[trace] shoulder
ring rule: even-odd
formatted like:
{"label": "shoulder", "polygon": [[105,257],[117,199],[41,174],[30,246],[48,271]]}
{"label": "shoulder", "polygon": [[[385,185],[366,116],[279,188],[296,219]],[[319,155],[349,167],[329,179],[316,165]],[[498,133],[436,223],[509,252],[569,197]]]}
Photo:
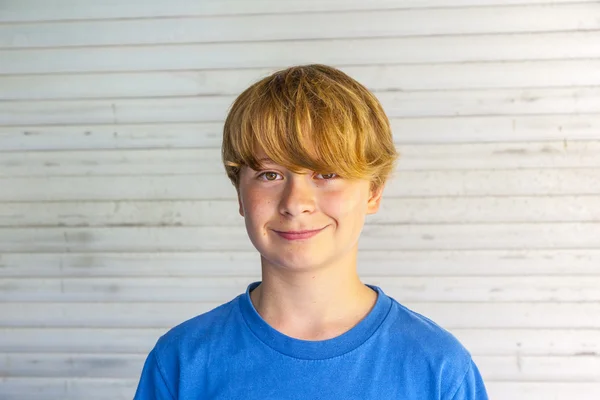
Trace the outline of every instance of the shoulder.
{"label": "shoulder", "polygon": [[425,355],[435,358],[442,356],[446,358],[451,357],[459,360],[466,357],[470,359],[470,354],[454,335],[430,319],[419,313],[410,309],[393,299],[393,305],[396,309],[396,317],[392,329],[398,330],[406,344],[412,345],[416,351],[422,352]]}
{"label": "shoulder", "polygon": [[160,398],[165,399],[170,398],[174,399],[179,397],[181,382],[186,382],[186,376],[191,374],[193,379],[198,380],[199,372],[207,363],[207,349],[224,336],[223,332],[231,326],[231,319],[237,303],[237,298],[231,301],[186,321],[176,326],[159,338],[146,360],[134,399]]}
{"label": "shoulder", "polygon": [[196,356],[213,343],[216,339],[226,336],[225,331],[231,327],[230,321],[237,306],[238,297],[213,309],[181,323],[171,329],[159,338],[153,350],[159,363],[176,363],[180,360]]}
{"label": "shoulder", "polygon": [[416,369],[426,371],[431,375],[445,394],[455,393],[463,383],[465,378],[475,367],[470,353],[457,338],[448,331],[430,319],[402,305],[394,300],[393,308],[395,307],[396,317],[391,327],[393,334],[397,339],[392,342],[398,351],[409,355]]}

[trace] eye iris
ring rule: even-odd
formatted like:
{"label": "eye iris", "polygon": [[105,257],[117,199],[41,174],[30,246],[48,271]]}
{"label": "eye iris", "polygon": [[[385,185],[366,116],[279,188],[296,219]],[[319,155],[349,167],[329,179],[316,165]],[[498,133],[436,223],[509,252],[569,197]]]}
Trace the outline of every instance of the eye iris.
{"label": "eye iris", "polygon": [[267,179],[268,180],[275,180],[277,176],[277,174],[273,172],[267,172],[265,175],[265,176]]}
{"label": "eye iris", "polygon": [[331,174],[322,174],[320,175],[324,178],[322,179],[330,179],[334,177],[336,175],[333,173],[329,173]]}

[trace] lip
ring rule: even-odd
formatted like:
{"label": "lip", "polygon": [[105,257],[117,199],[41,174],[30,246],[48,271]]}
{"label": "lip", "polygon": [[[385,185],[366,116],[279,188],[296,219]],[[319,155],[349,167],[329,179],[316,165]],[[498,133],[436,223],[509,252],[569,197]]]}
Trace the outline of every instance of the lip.
{"label": "lip", "polygon": [[289,240],[298,240],[307,239],[312,237],[316,235],[326,228],[324,227],[319,229],[313,230],[290,231],[279,231],[275,230],[273,231],[283,238]]}

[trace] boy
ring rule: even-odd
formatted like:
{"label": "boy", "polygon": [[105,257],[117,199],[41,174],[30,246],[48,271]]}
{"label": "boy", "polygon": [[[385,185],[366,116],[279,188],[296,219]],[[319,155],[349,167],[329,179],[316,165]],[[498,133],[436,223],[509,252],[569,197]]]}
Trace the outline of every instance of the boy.
{"label": "boy", "polygon": [[251,283],[245,292],[229,302],[179,325],[160,338],[146,360],[135,399],[349,399],[485,400],[487,396],[481,377],[470,355],[454,337],[428,319],[402,306],[376,286],[362,284],[357,274],[357,245],[366,215],[377,212],[386,180],[393,169],[397,157],[387,117],[377,99],[363,86],[339,70],[321,64],[288,68],[253,84],[236,99],[225,122],[222,151],[226,172],[237,190],[240,214],[244,217],[249,238],[261,255],[262,281]]}

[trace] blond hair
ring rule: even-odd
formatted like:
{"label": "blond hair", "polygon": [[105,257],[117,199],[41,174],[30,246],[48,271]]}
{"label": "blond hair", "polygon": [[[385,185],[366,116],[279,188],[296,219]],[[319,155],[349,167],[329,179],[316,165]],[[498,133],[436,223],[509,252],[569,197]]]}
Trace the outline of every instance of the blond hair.
{"label": "blond hair", "polygon": [[240,168],[245,165],[255,170],[262,169],[261,162],[257,158],[257,150],[262,148],[268,157],[276,163],[294,172],[306,169],[320,173],[335,173],[343,178],[370,180],[374,189],[384,184],[392,171],[398,155],[395,148],[388,119],[380,103],[368,89],[341,71],[328,66],[316,65],[297,66],[276,72],[250,86],[234,101],[226,119],[223,132],[222,157],[228,177],[238,189]]}

